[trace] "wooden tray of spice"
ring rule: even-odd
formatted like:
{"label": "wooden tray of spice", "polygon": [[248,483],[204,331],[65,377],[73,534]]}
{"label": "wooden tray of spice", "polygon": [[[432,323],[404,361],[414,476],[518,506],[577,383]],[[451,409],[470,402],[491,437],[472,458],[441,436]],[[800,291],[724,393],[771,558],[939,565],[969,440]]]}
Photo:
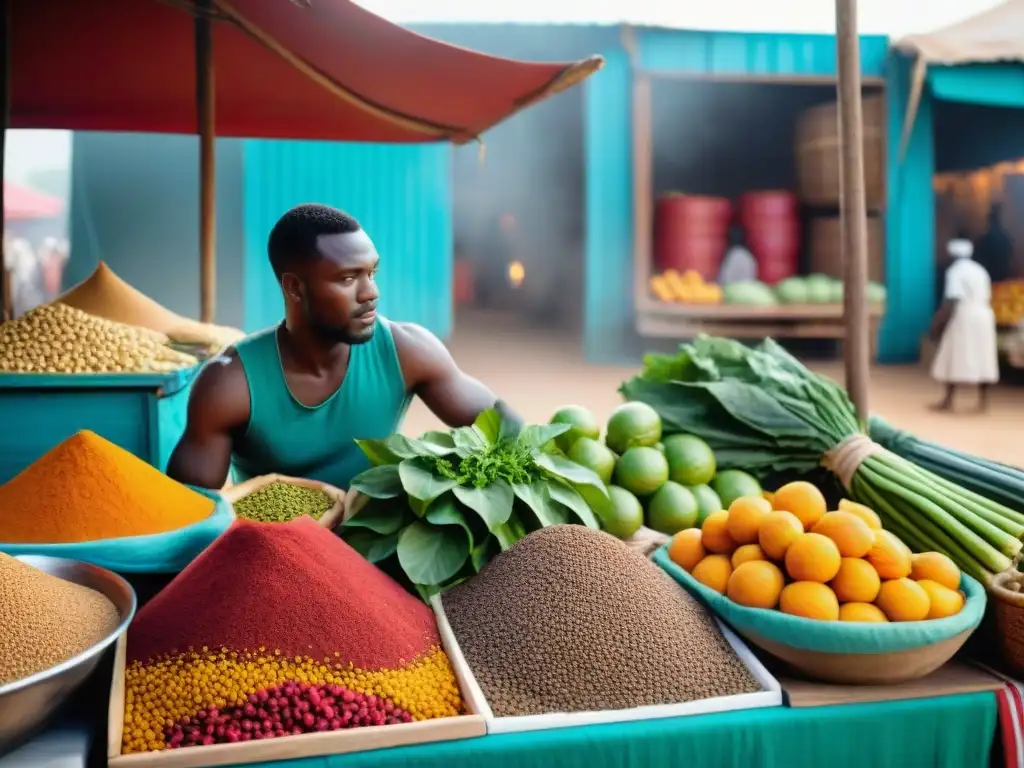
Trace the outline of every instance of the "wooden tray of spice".
{"label": "wooden tray of spice", "polygon": [[372,726],[259,741],[231,744],[223,744],[123,755],[121,749],[124,724],[125,693],[126,635],[122,635],[116,646],[114,672],[108,714],[108,765],[112,768],[138,766],[142,768],[203,768],[217,766],[241,765],[365,751],[416,744],[473,738],[486,735],[487,729],[483,715],[486,705],[460,652],[449,645],[451,638],[450,631],[441,633],[442,641],[454,669],[467,713],[462,716],[382,726]]}
{"label": "wooden tray of spice", "polygon": [[240,500],[262,489],[275,483],[297,486],[323,492],[334,502],[317,520],[318,524],[328,529],[332,529],[340,523],[345,509],[346,493],[332,485],[315,480],[287,476],[279,474],[269,474],[252,478],[236,485],[231,485],[221,490],[221,494],[227,501],[233,505]]}

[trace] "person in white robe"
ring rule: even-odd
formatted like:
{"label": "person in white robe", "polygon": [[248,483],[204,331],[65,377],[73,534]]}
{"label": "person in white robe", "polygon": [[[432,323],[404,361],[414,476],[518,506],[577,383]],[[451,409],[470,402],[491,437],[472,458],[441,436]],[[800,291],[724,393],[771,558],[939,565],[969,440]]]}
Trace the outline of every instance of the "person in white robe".
{"label": "person in white robe", "polygon": [[979,410],[986,410],[989,386],[999,381],[999,373],[996,322],[991,305],[991,280],[987,270],[973,259],[974,247],[970,240],[958,238],[948,242],[947,251],[953,260],[945,275],[944,299],[933,324],[933,335],[940,338],[931,369],[932,378],[945,385],[944,399],[933,407],[937,410],[947,411],[953,408],[957,387],[964,385],[978,386]]}

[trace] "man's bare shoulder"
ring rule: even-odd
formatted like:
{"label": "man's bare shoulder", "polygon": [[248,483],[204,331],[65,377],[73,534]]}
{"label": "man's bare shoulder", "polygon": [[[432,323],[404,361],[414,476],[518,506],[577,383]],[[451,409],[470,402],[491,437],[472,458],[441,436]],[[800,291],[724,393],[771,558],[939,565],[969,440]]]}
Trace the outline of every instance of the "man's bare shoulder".
{"label": "man's bare shoulder", "polygon": [[243,365],[235,349],[230,346],[206,362],[193,385],[190,397],[190,415],[198,416],[205,421],[222,425],[226,428],[234,428],[249,421],[250,401],[248,383]]}

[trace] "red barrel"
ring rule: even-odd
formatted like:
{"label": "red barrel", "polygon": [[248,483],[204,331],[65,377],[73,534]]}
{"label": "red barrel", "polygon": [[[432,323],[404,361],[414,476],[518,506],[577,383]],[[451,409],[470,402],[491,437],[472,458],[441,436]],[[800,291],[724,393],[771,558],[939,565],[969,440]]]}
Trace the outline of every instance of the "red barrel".
{"label": "red barrel", "polygon": [[717,275],[721,259],[728,243],[728,228],[732,213],[732,207],[728,199],[720,198],[671,194],[660,197],[656,202],[654,220],[654,260],[658,271],[673,269],[682,272],[695,269],[705,280],[714,280]]}
{"label": "red barrel", "polygon": [[758,276],[761,281],[772,284],[797,274],[800,248],[800,230],[797,200],[794,194],[786,191],[759,191],[744,194],[739,200],[739,220],[745,231],[747,245],[758,261]]}

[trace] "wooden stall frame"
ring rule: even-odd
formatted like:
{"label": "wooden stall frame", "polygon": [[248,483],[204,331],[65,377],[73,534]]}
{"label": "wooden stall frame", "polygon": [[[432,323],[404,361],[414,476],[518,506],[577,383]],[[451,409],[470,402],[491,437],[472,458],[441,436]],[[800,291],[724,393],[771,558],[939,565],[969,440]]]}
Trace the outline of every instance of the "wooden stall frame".
{"label": "wooden stall frame", "polygon": [[[683,337],[708,332],[748,337],[771,335],[795,338],[844,338],[845,299],[843,305],[788,305],[766,308],[692,304],[671,304],[659,301],[650,295],[649,282],[653,272],[654,159],[652,90],[655,78],[664,80],[811,86],[835,85],[839,99],[840,80],[838,75],[751,75],[676,71],[645,68],[641,65],[634,30],[625,26],[621,43],[629,56],[632,81],[631,115],[633,167],[634,238],[633,244],[634,327],[642,336],[665,337]],[[884,313],[884,305],[869,307],[867,324],[872,360],[877,346],[877,328]],[[876,75],[859,78],[860,87],[873,87],[885,91],[885,79]],[[888,142],[883,142],[883,167],[887,163],[889,154]],[[883,98],[883,126],[888,124],[887,103]],[[674,323],[677,330],[673,335],[669,330]]]}
{"label": "wooden stall frame", "polygon": [[472,738],[486,735],[486,722],[483,716],[487,705],[450,631],[444,631],[448,624],[438,621],[443,648],[449,656],[468,715],[383,726],[370,726],[344,730],[284,737],[275,739],[127,754],[121,754],[124,723],[125,673],[127,658],[127,633],[121,636],[116,645],[111,693],[108,709],[107,764],[112,768],[136,766],[143,768],[200,768],[249,764],[360,752],[391,747]]}

